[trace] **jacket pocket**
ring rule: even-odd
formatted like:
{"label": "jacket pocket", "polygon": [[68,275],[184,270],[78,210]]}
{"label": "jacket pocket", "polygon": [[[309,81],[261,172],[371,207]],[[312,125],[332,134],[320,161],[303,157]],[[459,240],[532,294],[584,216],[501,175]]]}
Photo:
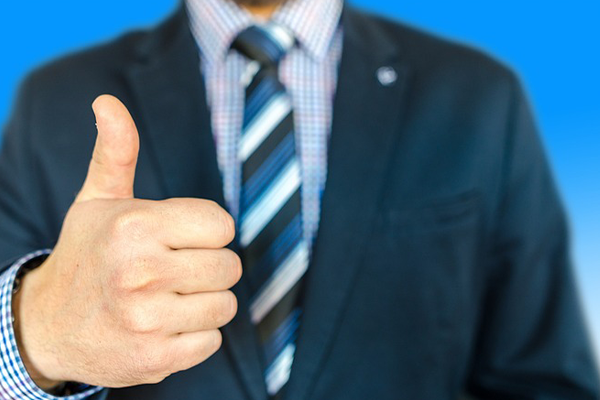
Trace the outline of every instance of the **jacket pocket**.
{"label": "jacket pocket", "polygon": [[479,262],[482,235],[481,226],[482,204],[480,194],[476,191],[469,191],[452,196],[424,202],[418,205],[387,209],[380,214],[383,218],[371,241],[373,245],[367,269],[380,280],[380,287],[398,291],[397,314],[399,319],[411,317],[422,320],[424,324],[413,326],[423,336],[428,338],[427,342],[436,344],[422,351],[434,354],[439,363],[459,358],[464,351],[472,318],[472,312],[476,305],[478,278],[481,272]]}
{"label": "jacket pocket", "polygon": [[383,213],[383,228],[390,228],[392,234],[425,233],[434,230],[451,228],[457,226],[472,223],[477,219],[479,200],[479,195],[477,191],[469,191],[448,198],[444,198],[426,201],[421,205],[416,205],[411,207],[397,208],[393,208]]}

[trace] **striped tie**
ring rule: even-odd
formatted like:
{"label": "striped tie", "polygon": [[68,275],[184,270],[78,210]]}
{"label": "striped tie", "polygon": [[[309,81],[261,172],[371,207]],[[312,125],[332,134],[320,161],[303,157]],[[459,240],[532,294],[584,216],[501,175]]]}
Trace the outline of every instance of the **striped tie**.
{"label": "striped tie", "polygon": [[289,378],[295,351],[295,345],[300,318],[299,296],[302,279],[308,267],[309,249],[303,237],[303,228],[301,214],[301,167],[296,152],[293,111],[290,97],[278,78],[278,62],[294,44],[294,38],[281,27],[271,24],[261,27],[253,26],[242,32],[233,43],[233,47],[252,61],[248,70],[243,127],[237,155],[242,165],[242,182],[240,198],[239,231],[245,274],[251,287],[250,316],[257,329],[263,350],[266,384],[269,395],[278,398]]}

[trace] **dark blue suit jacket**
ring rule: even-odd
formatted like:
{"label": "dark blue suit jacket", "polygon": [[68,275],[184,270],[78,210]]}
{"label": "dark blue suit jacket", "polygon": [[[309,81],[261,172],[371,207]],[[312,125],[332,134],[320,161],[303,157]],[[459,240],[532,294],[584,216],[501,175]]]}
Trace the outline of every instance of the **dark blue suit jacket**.
{"label": "dark blue suit jacket", "polygon": [[[286,400],[410,399],[427,400],[457,399],[462,392],[486,399],[598,399],[598,379],[584,327],[570,266],[564,215],[527,103],[514,74],[480,53],[347,7],[343,16],[344,48],[335,103],[327,187],[323,199],[322,219],[308,278],[305,312]],[[139,197],[155,199],[184,196],[214,199],[223,205],[223,196],[197,50],[183,8],[155,30],[130,34],[114,42],[61,60],[34,72],[23,86],[7,131],[0,159],[0,259],[7,260],[40,248],[54,246],[64,216],[84,178],[96,136],[90,104],[97,95],[107,92],[120,97],[131,110],[141,133],[141,150],[135,191]],[[259,400],[267,398],[254,331],[248,317],[244,280],[236,288],[240,306],[239,316],[224,329],[224,347],[207,362],[155,385],[108,391],[107,399],[194,399]],[[377,79],[377,70],[387,65],[400,75],[394,85],[384,86]]]}

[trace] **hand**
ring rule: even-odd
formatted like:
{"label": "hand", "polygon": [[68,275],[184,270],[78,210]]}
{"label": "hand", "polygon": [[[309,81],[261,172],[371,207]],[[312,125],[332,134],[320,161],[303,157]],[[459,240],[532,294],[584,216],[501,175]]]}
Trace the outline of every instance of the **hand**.
{"label": "hand", "polygon": [[98,136],[85,184],[65,218],[59,240],[52,254],[39,268],[27,274],[15,299],[15,310],[19,348],[31,377],[44,389],[63,381],[73,381],[108,387],[123,387],[158,382],[175,372],[188,369],[204,361],[219,349],[222,339],[218,329],[233,319],[237,309],[236,297],[228,290],[239,281],[242,271],[240,259],[234,252],[223,248],[233,240],[236,231],[231,216],[214,202],[197,199],[170,199],[161,202],[133,199],[133,184],[140,140],[134,122],[123,104],[112,96],[100,96],[93,105],[98,127]]}

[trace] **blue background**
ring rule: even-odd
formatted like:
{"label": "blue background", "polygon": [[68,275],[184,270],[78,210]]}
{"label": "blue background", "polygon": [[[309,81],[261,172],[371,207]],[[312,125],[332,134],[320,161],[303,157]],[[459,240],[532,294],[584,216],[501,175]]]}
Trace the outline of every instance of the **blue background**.
{"label": "blue background", "polygon": [[[518,71],[530,95],[557,178],[570,213],[574,238],[574,253],[582,296],[597,351],[600,347],[600,56],[600,0],[538,1],[509,0],[488,2],[479,0],[431,0],[409,1],[387,0],[354,0],[356,4],[486,50]],[[5,122],[19,81],[32,68],[58,55],[109,39],[126,30],[156,23],[177,5],[176,0],[105,0],[101,2],[87,2],[79,0],[45,1],[4,1],[0,7],[0,30],[2,62],[0,66],[0,124]]]}

